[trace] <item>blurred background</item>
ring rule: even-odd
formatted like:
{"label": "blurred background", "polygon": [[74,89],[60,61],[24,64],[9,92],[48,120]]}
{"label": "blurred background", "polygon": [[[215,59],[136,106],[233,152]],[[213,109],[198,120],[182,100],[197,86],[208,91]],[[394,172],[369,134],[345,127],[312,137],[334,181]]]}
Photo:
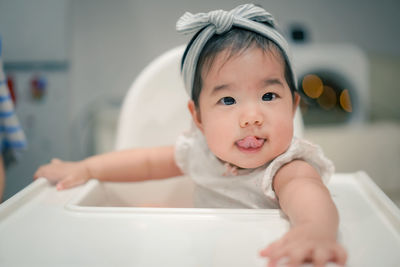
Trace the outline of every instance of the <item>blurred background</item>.
{"label": "blurred background", "polygon": [[[176,0],[162,1],[114,0],[0,0],[0,34],[2,42],[2,57],[8,84],[15,98],[16,111],[28,140],[28,150],[23,153],[17,163],[7,166],[4,199],[8,198],[32,182],[32,176],[37,167],[56,157],[68,160],[79,160],[93,154],[112,150],[115,131],[119,109],[125,94],[137,75],[153,59],[167,50],[187,42],[188,38],[175,33],[175,22],[186,10],[193,13],[219,9],[230,9],[248,1],[216,0]],[[335,163],[337,172],[352,172],[363,170],[396,202],[400,204],[400,86],[397,80],[400,74],[400,37],[398,33],[400,2],[393,0],[372,1],[354,0],[323,1],[319,0],[266,0],[252,2],[261,5],[274,15],[280,28],[292,46],[301,91],[304,95],[301,107],[304,117],[306,137],[320,144],[326,153]]]}

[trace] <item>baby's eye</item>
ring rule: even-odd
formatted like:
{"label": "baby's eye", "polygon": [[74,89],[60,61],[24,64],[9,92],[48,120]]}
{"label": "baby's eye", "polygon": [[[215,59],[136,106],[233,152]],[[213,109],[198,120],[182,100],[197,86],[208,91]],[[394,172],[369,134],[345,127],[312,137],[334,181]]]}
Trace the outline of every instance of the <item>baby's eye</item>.
{"label": "baby's eye", "polygon": [[270,93],[266,93],[262,96],[262,100],[265,101],[271,101],[273,100],[278,96],[274,93],[268,92]]}
{"label": "baby's eye", "polygon": [[228,105],[232,105],[236,103],[236,100],[232,97],[224,97],[219,101],[221,104]]}

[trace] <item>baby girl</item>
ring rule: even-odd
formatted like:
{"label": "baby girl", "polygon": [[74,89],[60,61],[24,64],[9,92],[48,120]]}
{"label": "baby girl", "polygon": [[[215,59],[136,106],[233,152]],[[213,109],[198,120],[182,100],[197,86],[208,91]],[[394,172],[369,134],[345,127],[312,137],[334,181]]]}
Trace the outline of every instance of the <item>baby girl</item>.
{"label": "baby girl", "polygon": [[40,167],[34,176],[47,178],[57,183],[57,189],[61,190],[84,183],[92,177],[104,181],[134,181],[165,178],[186,175],[191,177],[196,185],[194,200],[197,207],[226,208],[280,208],[289,218],[292,227],[287,233],[260,252],[260,256],[269,257],[268,266],[275,266],[284,258],[289,266],[297,266],[304,262],[312,262],[316,266],[324,266],[328,261],[343,265],[346,261],[346,252],[337,241],[338,223],[338,212],[325,185],[333,172],[332,163],[324,157],[319,147],[305,140],[295,137],[293,133],[293,120],[300,98],[290,60],[290,54],[287,42],[277,30],[272,16],[262,8],[247,3],[228,12],[220,10],[197,14],[185,13],[177,23],[177,31],[195,34],[186,49],[182,61],[182,73],[187,92],[191,98],[188,107],[194,123],[191,129],[180,136],[174,146],[124,150],[91,157],[78,162],[66,162],[54,158],[50,164]]}

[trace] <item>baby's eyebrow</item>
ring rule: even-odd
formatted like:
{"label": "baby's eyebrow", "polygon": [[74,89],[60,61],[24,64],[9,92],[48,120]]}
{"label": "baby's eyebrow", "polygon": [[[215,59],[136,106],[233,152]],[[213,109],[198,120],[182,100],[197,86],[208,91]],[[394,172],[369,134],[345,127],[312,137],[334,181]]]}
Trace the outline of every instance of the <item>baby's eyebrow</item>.
{"label": "baby's eyebrow", "polygon": [[283,86],[284,85],[280,79],[276,78],[271,78],[273,79],[268,79],[264,80],[264,85],[266,86],[275,85],[279,85]]}
{"label": "baby's eyebrow", "polygon": [[227,84],[221,84],[223,85],[218,85],[213,88],[211,94],[214,94],[218,92],[219,91],[229,88],[229,85]]}
{"label": "baby's eyebrow", "polygon": [[[267,87],[268,86],[273,85],[277,85],[284,86],[283,82],[278,78],[268,78],[263,81],[263,85]],[[211,92],[212,95],[216,94],[217,92],[225,89],[229,89],[230,87],[230,85],[228,84],[222,84],[214,87],[213,88]]]}

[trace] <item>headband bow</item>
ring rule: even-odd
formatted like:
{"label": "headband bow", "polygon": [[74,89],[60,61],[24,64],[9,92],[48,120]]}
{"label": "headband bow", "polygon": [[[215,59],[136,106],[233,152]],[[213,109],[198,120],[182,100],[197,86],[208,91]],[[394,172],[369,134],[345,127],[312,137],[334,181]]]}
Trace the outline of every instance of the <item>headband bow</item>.
{"label": "headband bow", "polygon": [[[204,13],[192,14],[187,12],[177,21],[176,26],[177,31],[184,34],[190,34],[199,33],[190,45],[186,49],[186,55],[183,62],[182,70],[182,74],[186,90],[189,96],[192,96],[193,83],[199,56],[204,46],[211,37],[216,34],[222,34],[230,30],[234,26],[257,33],[273,41],[277,46],[281,48],[283,55],[290,64],[290,56],[289,45],[283,36],[274,28],[275,22],[271,14],[260,7],[250,4],[245,4],[237,7],[230,11],[218,10],[212,11],[208,13]],[[269,25],[262,23],[266,21]],[[296,81],[295,76],[292,80]]]}
{"label": "headband bow", "polygon": [[230,11],[218,10],[213,11],[206,13],[191,14],[190,12],[186,12],[178,21],[176,25],[177,31],[182,33],[187,34],[195,33],[199,31],[203,28],[210,25],[214,25],[217,34],[220,34],[230,30],[230,29],[234,23],[235,19],[240,19],[242,18],[254,21],[261,22],[267,22],[274,26],[274,20],[271,14],[263,9],[252,4],[248,4],[239,6]]}

